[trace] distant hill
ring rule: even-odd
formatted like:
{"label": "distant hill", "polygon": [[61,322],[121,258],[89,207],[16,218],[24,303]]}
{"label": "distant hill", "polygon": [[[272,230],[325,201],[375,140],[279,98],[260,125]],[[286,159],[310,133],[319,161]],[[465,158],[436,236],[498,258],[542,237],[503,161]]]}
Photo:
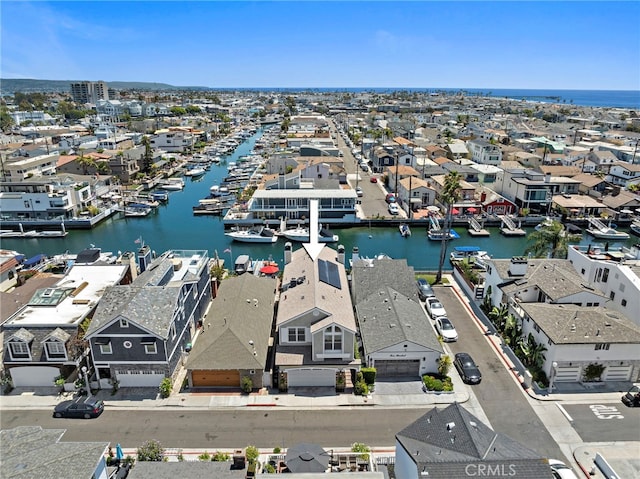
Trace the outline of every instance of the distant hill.
{"label": "distant hill", "polygon": [[[0,90],[4,95],[16,92],[70,92],[70,84],[80,80],[49,80],[27,79],[0,79]],[[164,83],[148,82],[136,82],[114,81],[112,82],[107,82],[108,86],[117,90],[125,90],[129,89],[142,90],[151,90],[155,91],[164,90],[211,90],[207,87],[193,86],[176,86]]]}

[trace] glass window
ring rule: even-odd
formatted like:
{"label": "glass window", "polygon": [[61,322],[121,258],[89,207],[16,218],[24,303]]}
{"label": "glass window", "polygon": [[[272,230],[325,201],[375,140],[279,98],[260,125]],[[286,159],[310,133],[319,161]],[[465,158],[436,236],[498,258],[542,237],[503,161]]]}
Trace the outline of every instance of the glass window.
{"label": "glass window", "polygon": [[152,343],[150,344],[145,344],[145,353],[148,354],[157,354],[157,347],[156,343]]}
{"label": "glass window", "polygon": [[289,328],[288,331],[288,342],[305,342],[306,337],[304,328]]}
{"label": "glass window", "polygon": [[27,344],[21,341],[16,342],[10,342],[11,354],[12,357],[18,359],[30,358],[30,354],[29,349]]}
{"label": "glass window", "polygon": [[324,332],[324,351],[342,351],[342,331],[340,327],[336,326],[328,327]]}
{"label": "glass window", "polygon": [[110,341],[109,343],[100,345],[100,353],[103,354],[112,354],[112,347]]}
{"label": "glass window", "polygon": [[65,345],[58,341],[51,341],[46,343],[47,355],[50,359],[56,358],[56,359],[60,358],[62,359],[66,358],[66,352]]}

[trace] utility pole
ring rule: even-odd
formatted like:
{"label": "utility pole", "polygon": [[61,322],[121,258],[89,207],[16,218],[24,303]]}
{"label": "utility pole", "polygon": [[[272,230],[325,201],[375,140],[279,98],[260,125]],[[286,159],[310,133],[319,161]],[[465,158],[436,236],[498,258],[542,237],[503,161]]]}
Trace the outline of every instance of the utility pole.
{"label": "utility pole", "polygon": [[397,196],[398,193],[398,168],[399,158],[399,154],[397,151],[395,154],[395,191],[394,191]]}

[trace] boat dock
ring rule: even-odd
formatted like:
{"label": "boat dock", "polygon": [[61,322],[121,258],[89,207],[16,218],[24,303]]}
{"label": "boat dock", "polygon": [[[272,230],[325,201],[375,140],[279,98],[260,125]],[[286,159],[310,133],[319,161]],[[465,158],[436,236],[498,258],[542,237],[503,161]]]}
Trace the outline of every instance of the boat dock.
{"label": "boat dock", "polygon": [[0,238],[61,238],[65,237],[68,233],[65,228],[64,223],[61,223],[61,230],[41,230],[43,231],[29,230],[25,231],[21,222],[18,225],[19,231],[9,230],[0,230]]}
{"label": "boat dock", "polygon": [[520,223],[516,226],[512,219],[507,216],[503,215],[499,215],[501,222],[500,230],[502,235],[507,236],[525,236],[527,232],[520,228]]}
{"label": "boat dock", "polygon": [[473,216],[469,220],[469,226],[468,231],[469,235],[475,237],[486,236],[490,236],[490,233],[484,227],[484,223],[481,225]]}

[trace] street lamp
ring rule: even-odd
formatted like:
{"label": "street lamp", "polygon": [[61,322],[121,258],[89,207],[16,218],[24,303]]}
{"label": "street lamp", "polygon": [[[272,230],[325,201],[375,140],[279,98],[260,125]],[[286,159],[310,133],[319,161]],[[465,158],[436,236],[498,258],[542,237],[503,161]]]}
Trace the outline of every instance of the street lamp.
{"label": "street lamp", "polygon": [[89,382],[88,374],[88,370],[86,366],[83,366],[81,369],[84,378],[86,391],[87,391],[87,398],[91,397],[91,390]]}
{"label": "street lamp", "polygon": [[551,374],[550,374],[548,390],[548,394],[551,394],[553,389],[553,383],[555,378],[558,365],[558,363],[554,361],[552,364]]}

